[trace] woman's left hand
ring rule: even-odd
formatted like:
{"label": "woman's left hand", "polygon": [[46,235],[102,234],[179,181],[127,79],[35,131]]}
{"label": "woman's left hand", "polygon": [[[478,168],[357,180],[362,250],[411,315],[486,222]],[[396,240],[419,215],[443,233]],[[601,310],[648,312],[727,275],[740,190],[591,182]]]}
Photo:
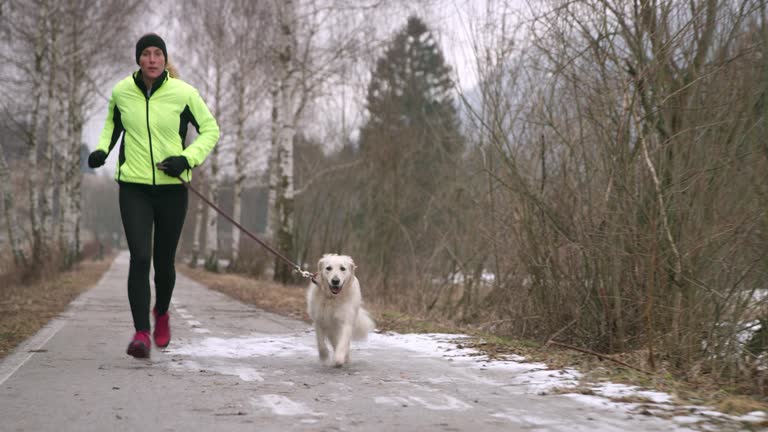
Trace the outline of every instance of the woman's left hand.
{"label": "woman's left hand", "polygon": [[157,164],[157,168],[164,172],[166,174],[172,177],[178,177],[186,170],[190,168],[190,166],[185,156],[172,156],[167,158],[161,162]]}

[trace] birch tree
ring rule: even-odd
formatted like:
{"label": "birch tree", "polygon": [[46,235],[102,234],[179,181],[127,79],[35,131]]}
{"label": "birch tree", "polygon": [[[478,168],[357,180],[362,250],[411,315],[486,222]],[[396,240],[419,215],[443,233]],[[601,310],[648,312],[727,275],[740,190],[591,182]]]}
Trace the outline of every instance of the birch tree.
{"label": "birch tree", "polygon": [[59,175],[58,165],[54,158],[54,135],[57,129],[61,124],[58,120],[62,111],[60,101],[59,92],[61,91],[59,70],[62,66],[59,42],[62,36],[62,4],[53,1],[50,5],[43,5],[50,10],[45,36],[49,44],[46,58],[46,91],[44,117],[44,133],[42,137],[41,165],[44,169],[35,186],[41,190],[40,197],[40,208],[41,216],[40,234],[45,246],[41,248],[42,256],[48,259],[48,255],[55,246],[52,241],[56,236],[55,230],[59,225],[54,226],[52,221],[54,189],[58,189],[59,182],[55,180]]}
{"label": "birch tree", "polygon": [[[298,61],[296,57],[298,23],[296,17],[296,5],[294,0],[277,1],[275,8],[277,24],[272,57],[272,66],[274,73],[271,94],[273,106],[272,111],[272,134],[269,167],[269,214],[266,235],[283,254],[289,257],[293,255],[293,210],[294,202],[293,163],[293,140],[296,129],[296,113],[298,90]],[[276,280],[285,282],[291,279],[291,270],[287,264],[276,259],[274,276]]]}
{"label": "birch tree", "polygon": [[[106,0],[95,3],[85,0],[68,0],[62,4],[63,33],[60,50],[65,61],[62,67],[62,94],[66,123],[58,132],[64,134],[59,152],[61,187],[60,199],[61,215],[61,227],[59,239],[66,267],[78,259],[81,247],[82,160],[83,132],[85,124],[94,109],[100,109],[99,89],[95,88],[95,83],[101,82],[103,77],[118,73],[125,58],[131,59],[131,51],[125,37],[129,30],[141,0]],[[104,51],[102,61],[88,67],[88,52]],[[86,36],[91,31],[101,35],[98,39]],[[115,50],[104,50],[108,46],[123,47]]]}
{"label": "birch tree", "polygon": [[[219,155],[229,138],[226,120],[229,112],[225,110],[229,103],[232,92],[227,81],[227,71],[231,65],[231,55],[233,43],[233,36],[229,29],[232,20],[233,2],[226,0],[209,1],[195,0],[178,5],[179,15],[178,28],[184,42],[191,47],[191,56],[185,59],[185,63],[178,65],[180,69],[190,71],[184,76],[191,80],[200,82],[199,88],[221,128],[221,138],[208,156],[204,166],[208,200],[218,206],[219,201],[220,171],[220,162]],[[206,215],[205,240],[201,248],[204,252],[205,266],[208,270],[219,271],[220,245],[218,234],[218,213],[211,207],[206,207]],[[199,29],[195,33],[187,29]],[[195,221],[202,220],[196,216]]]}
{"label": "birch tree", "polygon": [[[361,24],[357,23],[343,27],[338,26],[344,16],[359,16],[361,10],[373,14],[378,2],[348,2],[340,0],[292,0],[284,2],[273,1],[273,9],[275,25],[271,48],[270,99],[272,103],[270,153],[268,164],[268,215],[265,237],[288,257],[296,258],[295,225],[294,136],[305,127],[308,106],[326,90],[326,85],[338,78],[347,67],[351,56],[360,55],[362,51],[360,46]],[[291,268],[276,258],[274,276],[276,280],[287,281],[291,279]],[[352,19],[347,24],[354,23]]]}
{"label": "birch tree", "polygon": [[[15,3],[5,10],[4,25],[12,41],[0,54],[5,61],[3,87],[9,96],[4,109],[10,114],[7,119],[28,144],[26,193],[29,197],[29,228],[31,232],[31,267],[52,261],[45,260],[58,243],[65,251],[65,265],[72,264],[79,251],[79,174],[83,127],[88,109],[92,107],[100,90],[94,88],[94,81],[102,82],[103,75],[115,72],[117,65],[112,63],[115,44],[124,47],[129,44],[125,34],[138,2],[100,2],[94,5],[72,0],[57,2],[42,0],[37,2]],[[83,52],[102,51],[102,61],[84,69],[85,58]],[[104,30],[103,38],[86,37],[87,32],[98,32]],[[55,207],[61,214],[53,214],[53,197],[58,197],[59,203]],[[89,17],[96,17],[96,22],[88,21]]]}
{"label": "birch tree", "polygon": [[49,263],[55,240],[51,237],[52,227],[52,201],[55,170],[53,151],[54,133],[57,127],[61,104],[58,69],[62,65],[57,43],[61,36],[61,8],[59,3],[46,0],[34,2],[10,4],[4,24],[12,42],[0,51],[4,65],[3,87],[7,96],[6,111],[10,114],[7,120],[27,144],[27,163],[28,169],[26,192],[28,197],[29,227],[31,234],[30,266],[34,268]]}
{"label": "birch tree", "polygon": [[[39,187],[51,173],[39,155],[44,151],[42,139],[38,131],[43,121],[43,114],[41,110],[45,103],[44,98],[45,86],[29,83],[24,87],[31,89],[31,105],[27,114],[28,124],[28,129],[23,131],[29,147],[27,165],[34,168],[28,178],[29,207],[32,236],[32,266],[36,266],[48,257],[48,240],[44,236],[46,229],[41,225],[46,218],[43,213],[47,211],[40,203],[44,198],[43,193]],[[23,19],[15,25],[14,31],[21,36],[18,40],[25,45],[21,49],[27,48],[32,56],[31,63],[16,64],[22,71],[36,77],[46,76],[46,54],[51,48],[47,41],[47,23],[51,15],[50,4],[44,0],[38,4],[27,4],[34,9],[25,11],[27,17],[31,18],[32,23],[27,27],[31,32],[24,28]]]}
{"label": "birch tree", "polygon": [[[266,76],[267,42],[263,35],[270,32],[270,25],[268,9],[264,2],[256,2],[248,0],[240,0],[235,3],[230,30],[233,34],[233,65],[231,69],[230,84],[234,90],[234,103],[235,111],[233,115],[234,125],[233,150],[234,166],[233,205],[232,218],[242,224],[242,195],[247,179],[252,171],[248,163],[249,156],[253,156],[253,144],[250,149],[245,146],[255,143],[260,123],[256,119],[256,113],[264,108],[259,102],[265,99],[266,93],[265,89]],[[237,268],[240,254],[240,231],[236,226],[231,225],[232,238],[230,267]]]}

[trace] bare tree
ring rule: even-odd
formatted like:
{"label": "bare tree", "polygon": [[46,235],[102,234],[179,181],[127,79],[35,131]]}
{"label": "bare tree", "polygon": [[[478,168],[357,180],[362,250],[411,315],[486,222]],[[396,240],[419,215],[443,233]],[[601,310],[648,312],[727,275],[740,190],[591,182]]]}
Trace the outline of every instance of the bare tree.
{"label": "bare tree", "polygon": [[[0,54],[4,60],[3,87],[9,97],[4,105],[7,121],[27,143],[27,183],[29,226],[31,233],[31,265],[35,266],[52,261],[44,261],[58,245],[64,250],[65,265],[70,265],[79,253],[79,185],[83,126],[101,88],[95,88],[95,79],[114,72],[117,64],[112,63],[114,50],[109,49],[123,42],[128,24],[136,10],[136,2],[100,2],[94,5],[75,0],[56,2],[42,0],[37,2],[15,3],[4,10],[3,23],[12,43],[6,45]],[[85,59],[83,52],[104,51],[102,62],[84,68]],[[103,30],[102,38],[84,37],[85,32]],[[54,207],[54,197],[60,201]]]}
{"label": "bare tree", "polygon": [[[65,133],[64,145],[59,146],[58,154],[61,189],[60,193],[61,225],[59,242],[66,265],[71,265],[79,256],[81,245],[81,201],[83,129],[90,113],[97,109],[99,89],[95,88],[101,77],[116,73],[122,64],[118,59],[128,57],[124,53],[131,53],[127,46],[113,54],[105,53],[103,62],[87,67],[87,53],[98,51],[105,46],[120,46],[124,44],[134,15],[142,0],[115,0],[103,1],[96,4],[83,0],[67,0],[62,6],[62,36],[59,50],[64,60],[62,83],[62,103],[65,113],[66,125],[58,130]],[[98,39],[85,36],[87,32],[98,32]]]}
{"label": "bare tree", "polygon": [[[177,26],[183,42],[192,48],[189,56],[185,58],[189,72],[184,76],[191,81],[197,81],[207,103],[212,106],[212,113],[219,123],[222,131],[219,143],[210,153],[203,167],[206,171],[205,176],[207,182],[208,200],[218,205],[220,177],[220,153],[230,139],[227,124],[227,117],[231,113],[224,108],[229,106],[231,96],[233,92],[227,81],[227,71],[231,64],[231,55],[234,39],[229,27],[233,19],[234,1],[218,0],[214,2],[197,0],[177,5],[180,11]],[[206,268],[213,271],[218,271],[220,252],[220,242],[218,236],[218,215],[214,208],[207,208],[204,250]],[[200,30],[197,32],[189,32],[192,28]]]}
{"label": "bare tree", "polygon": [[[348,17],[359,15],[361,11],[370,12],[377,7],[377,2],[365,3],[336,0],[294,0],[287,2],[274,2],[273,13],[277,23],[272,42],[271,63],[272,86],[270,91],[272,104],[270,154],[268,165],[269,192],[266,237],[288,256],[296,256],[295,221],[294,136],[305,128],[310,129],[306,123],[307,108],[326,90],[325,86],[338,77],[347,69],[350,57],[360,54],[360,23],[344,27],[336,25]],[[291,269],[276,259],[274,278],[284,281],[291,279]]]}
{"label": "bare tree", "polygon": [[[45,151],[38,129],[42,122],[42,108],[45,89],[44,85],[35,85],[30,82],[22,83],[23,88],[32,90],[31,103],[25,116],[28,120],[28,128],[23,132],[29,147],[27,165],[36,168],[28,178],[29,208],[31,216],[32,246],[32,262],[33,266],[42,262],[48,256],[48,242],[44,236],[45,230],[42,224],[46,217],[41,214],[46,211],[40,204],[43,199],[39,185],[51,175],[43,161],[39,161],[40,154]],[[31,22],[24,20],[14,21],[16,26],[11,30],[20,36],[18,41],[25,45],[22,50],[26,48],[33,58],[18,61],[16,65],[23,73],[27,73],[31,76],[45,76],[46,54],[50,48],[46,32],[47,22],[51,14],[49,2],[44,0],[38,4],[27,4],[31,9],[19,11],[21,16],[30,17]]]}
{"label": "bare tree", "polygon": [[[254,141],[253,137],[257,134],[258,124],[254,115],[264,108],[255,102],[265,98],[267,44],[263,36],[270,28],[268,8],[263,2],[255,2],[247,0],[241,0],[235,3],[230,29],[234,36],[233,53],[233,65],[231,69],[230,85],[234,88],[234,148],[233,152],[234,164],[233,219],[240,222],[242,218],[242,195],[248,175],[251,171],[247,162],[248,153],[245,145]],[[231,266],[237,267],[240,248],[240,230],[232,225]]]}
{"label": "bare tree", "polygon": [[735,372],[736,336],[745,317],[755,313],[749,288],[764,283],[759,264],[764,255],[744,242],[747,237],[759,235],[765,209],[751,192],[763,189],[765,180],[753,176],[766,162],[749,156],[757,151],[754,130],[760,119],[751,108],[758,98],[751,84],[736,85],[725,76],[738,74],[740,83],[753,83],[764,65],[752,61],[760,39],[756,37],[758,1],[627,2],[602,0],[530,4],[526,32],[531,38],[511,37],[507,39],[526,67],[501,64],[477,49],[478,65],[499,66],[501,80],[488,73],[481,74],[482,104],[474,111],[472,136],[494,155],[485,165],[488,186],[483,206],[493,206],[488,227],[499,250],[516,251],[508,260],[494,265],[501,277],[489,298],[510,331],[547,338],[553,335],[606,351],[646,348],[651,367],[660,355],[677,366],[704,365],[717,374]]}

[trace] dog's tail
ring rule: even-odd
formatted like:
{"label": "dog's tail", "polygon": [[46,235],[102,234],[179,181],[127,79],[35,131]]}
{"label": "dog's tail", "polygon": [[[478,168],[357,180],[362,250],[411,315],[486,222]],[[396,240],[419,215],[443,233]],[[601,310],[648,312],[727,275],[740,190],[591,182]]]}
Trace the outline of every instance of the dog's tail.
{"label": "dog's tail", "polygon": [[368,312],[364,308],[360,308],[356,320],[353,331],[353,339],[358,340],[366,339],[368,334],[375,329],[375,323]]}

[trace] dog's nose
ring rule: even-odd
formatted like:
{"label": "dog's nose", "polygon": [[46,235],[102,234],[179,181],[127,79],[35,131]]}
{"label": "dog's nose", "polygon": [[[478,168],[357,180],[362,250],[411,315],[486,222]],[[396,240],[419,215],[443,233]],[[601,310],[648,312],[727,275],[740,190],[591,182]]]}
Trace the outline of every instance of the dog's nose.
{"label": "dog's nose", "polygon": [[336,277],[335,277],[331,279],[331,283],[336,286],[339,285],[340,281],[340,279]]}

